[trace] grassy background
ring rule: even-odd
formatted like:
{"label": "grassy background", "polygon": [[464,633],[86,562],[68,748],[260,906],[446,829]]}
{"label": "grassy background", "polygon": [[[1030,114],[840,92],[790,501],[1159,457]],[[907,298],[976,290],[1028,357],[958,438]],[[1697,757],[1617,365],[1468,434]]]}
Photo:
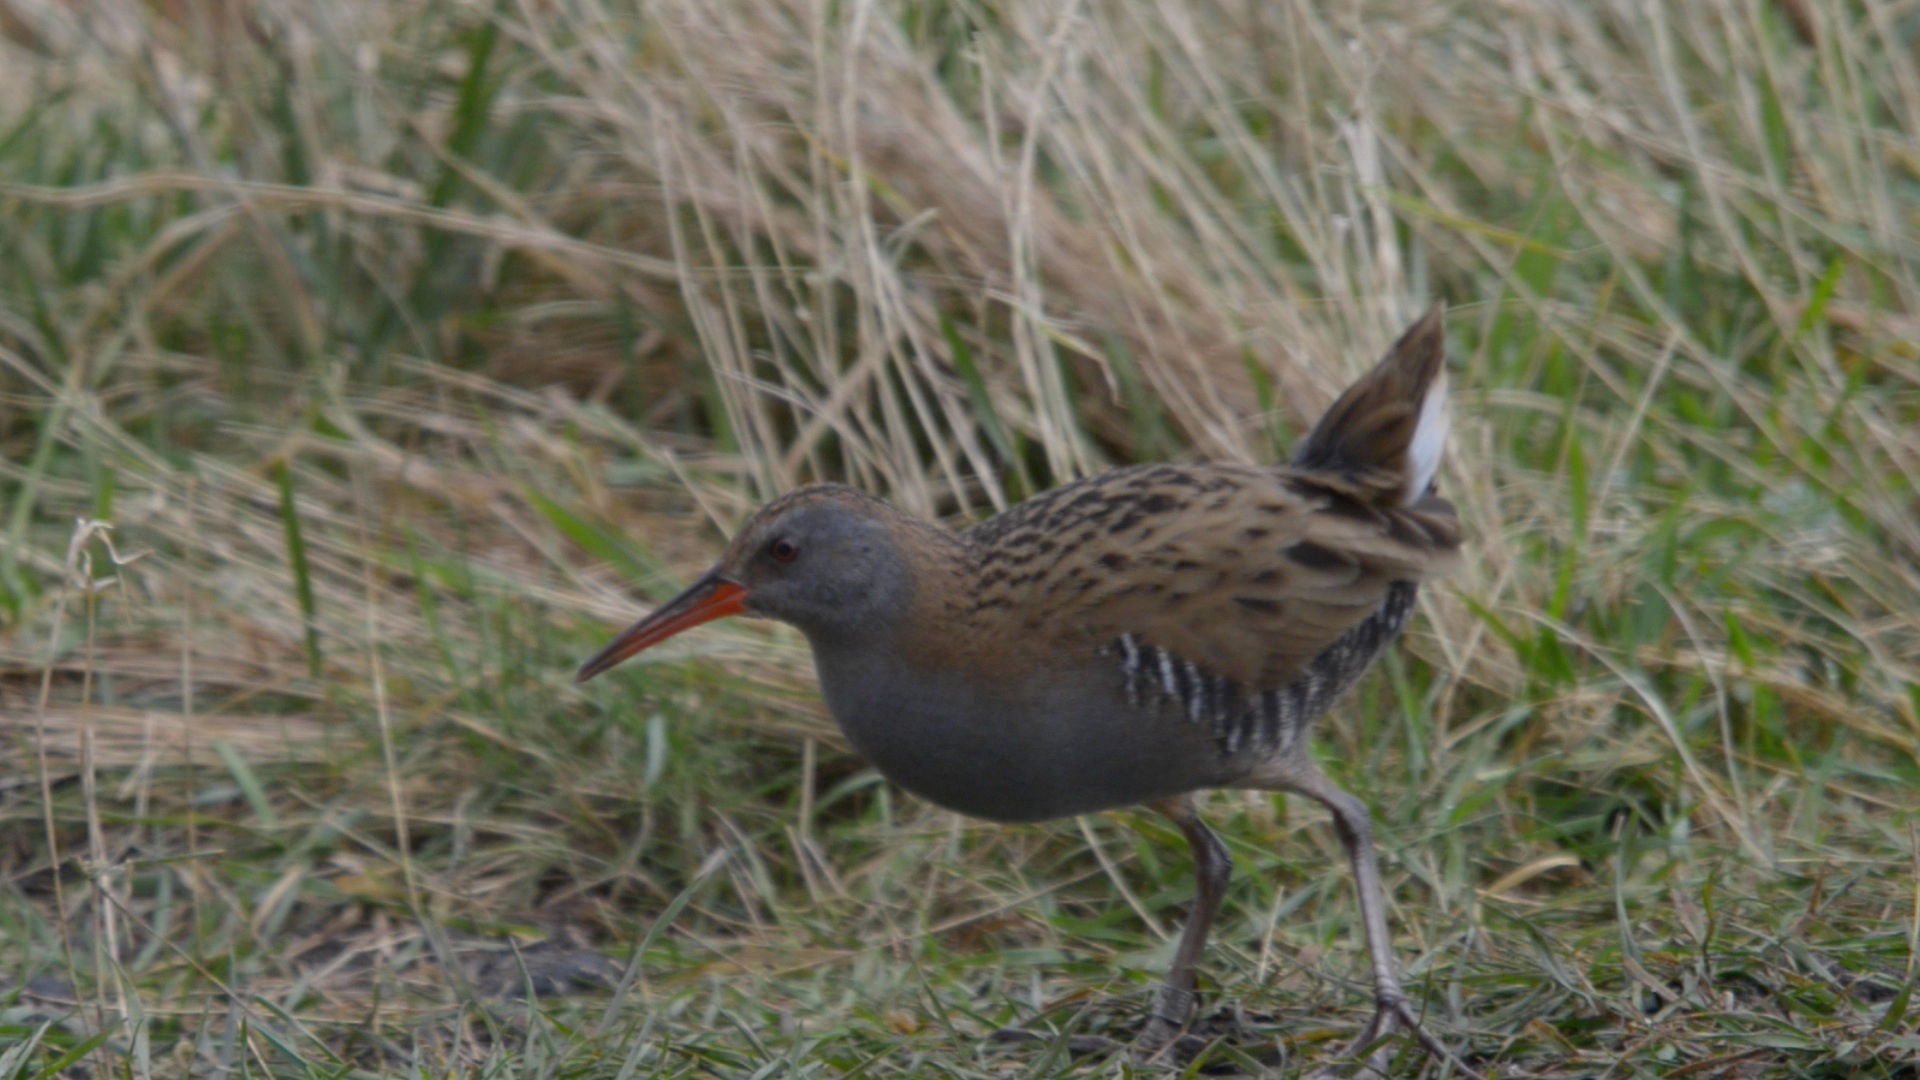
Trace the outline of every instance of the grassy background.
{"label": "grassy background", "polygon": [[[1910,0],[1443,4],[1246,2],[602,4],[596,0],[299,4],[280,0],[0,1],[0,1074],[351,1076],[1111,1075],[1121,1064],[976,1044],[995,1025],[1127,1033],[1191,893],[1186,855],[1166,825],[1116,816],[1010,830],[967,822],[889,790],[837,741],[796,634],[751,622],[707,628],[582,691],[570,672],[610,631],[699,571],[758,500],[808,478],[840,478],[958,523],[1113,462],[1199,457],[1266,461],[1428,301],[1449,301],[1458,435],[1441,480],[1475,535],[1469,568],[1426,598],[1406,645],[1324,725],[1322,760],[1375,809],[1398,952],[1432,1025],[1481,1070],[1507,1076],[1915,1076],[1920,855],[1920,13]],[[1222,794],[1208,801],[1238,868],[1202,983],[1288,1062],[1326,1059],[1369,1010],[1351,886],[1323,813],[1282,797]]]}

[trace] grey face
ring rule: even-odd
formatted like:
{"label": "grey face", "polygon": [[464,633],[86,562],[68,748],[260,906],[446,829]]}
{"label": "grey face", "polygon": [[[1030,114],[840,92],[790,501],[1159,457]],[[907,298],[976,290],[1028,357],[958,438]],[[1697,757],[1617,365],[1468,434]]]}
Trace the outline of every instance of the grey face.
{"label": "grey face", "polygon": [[741,533],[725,561],[726,576],[746,587],[745,606],[748,611],[793,624],[812,638],[833,639],[866,633],[884,633],[891,621],[905,611],[910,578],[905,564],[884,522],[833,502],[821,501],[788,506],[755,520]]}

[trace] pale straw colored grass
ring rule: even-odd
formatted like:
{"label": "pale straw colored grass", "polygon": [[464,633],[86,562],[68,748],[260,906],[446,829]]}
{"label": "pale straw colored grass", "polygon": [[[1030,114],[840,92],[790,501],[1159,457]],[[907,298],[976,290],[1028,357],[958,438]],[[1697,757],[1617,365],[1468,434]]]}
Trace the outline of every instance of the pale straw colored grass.
{"label": "pale straw colored grass", "polygon": [[[750,624],[703,629],[589,694],[571,689],[570,666],[610,628],[700,569],[761,498],[810,479],[842,479],[957,523],[1111,463],[1164,457],[1267,461],[1426,304],[1449,302],[1458,434],[1441,480],[1475,537],[1464,572],[1427,596],[1407,649],[1326,728],[1325,759],[1379,815],[1399,946],[1437,1023],[1484,1064],[1533,1076],[1666,1071],[1892,1075],[1914,1036],[1902,1009],[1920,933],[1914,791],[1920,777],[1920,84],[1910,3],[1368,3],[726,4],[0,4],[0,750],[7,969],[55,979],[82,1002],[43,1034],[111,1072],[392,1071],[781,1073],[817,1061],[874,1075],[1075,1072],[1065,1060],[974,1057],[971,1037],[1042,1007],[1118,993],[1081,1022],[1122,1032],[1189,887],[1162,827],[976,828],[886,791],[838,747],[795,635]],[[1242,867],[1209,971],[1310,1058],[1327,1055],[1357,1009],[1351,899],[1331,833],[1302,809],[1233,795],[1213,802]],[[533,968],[640,950],[623,988],[508,1008],[475,953],[513,941]],[[279,478],[283,463],[305,551],[292,555]]]}

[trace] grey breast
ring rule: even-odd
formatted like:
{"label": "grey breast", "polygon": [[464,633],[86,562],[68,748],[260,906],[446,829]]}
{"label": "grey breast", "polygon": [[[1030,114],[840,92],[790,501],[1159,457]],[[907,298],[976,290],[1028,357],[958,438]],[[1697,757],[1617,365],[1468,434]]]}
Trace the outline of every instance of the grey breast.
{"label": "grey breast", "polygon": [[816,664],[828,707],[854,747],[891,780],[919,796],[962,813],[998,821],[1036,821],[1136,804],[1229,782],[1237,772],[1208,732],[1179,721],[1172,704],[1131,705],[1110,665],[1090,651],[1085,665],[1064,665],[1044,678],[985,681],[949,673],[908,670],[895,656],[848,656],[815,646]]}
{"label": "grey breast", "polygon": [[1412,582],[1394,582],[1376,612],[1340,637],[1288,685],[1253,693],[1166,649],[1147,647],[1128,635],[1040,679],[981,680],[950,672],[913,670],[896,653],[814,642],[816,665],[827,706],[854,747],[892,781],[921,797],[961,813],[999,821],[1037,821],[1141,803],[1231,783],[1257,763],[1298,748],[1317,719],[1407,625],[1417,588]]}

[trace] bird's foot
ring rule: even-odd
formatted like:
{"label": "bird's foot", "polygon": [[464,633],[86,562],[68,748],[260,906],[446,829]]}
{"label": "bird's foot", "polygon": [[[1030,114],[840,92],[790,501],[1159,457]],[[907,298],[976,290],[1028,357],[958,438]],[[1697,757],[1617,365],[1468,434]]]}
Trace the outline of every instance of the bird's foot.
{"label": "bird's foot", "polygon": [[1147,1022],[1134,1042],[1133,1057],[1136,1064],[1183,1067],[1192,1062],[1219,1034],[1205,1035],[1187,1030],[1196,1010],[1197,994],[1163,983],[1157,991],[1150,1007]]}
{"label": "bird's foot", "polygon": [[1136,1050],[1150,1057],[1172,1044],[1186,1027],[1195,1010],[1197,995],[1191,991],[1178,988],[1168,984],[1162,984],[1154,995],[1146,1025],[1136,1039]]}
{"label": "bird's foot", "polygon": [[1343,1057],[1357,1063],[1350,1074],[1335,1066],[1324,1066],[1309,1073],[1305,1080],[1334,1080],[1350,1076],[1362,1080],[1379,1080],[1394,1075],[1391,1071],[1394,1055],[1390,1046],[1382,1042],[1402,1030],[1411,1034],[1426,1052],[1436,1059],[1452,1063],[1460,1076],[1473,1080],[1484,1080],[1437,1038],[1427,1031],[1412,1012],[1403,996],[1392,994],[1379,997],[1373,1016],[1348,1047]]}
{"label": "bird's foot", "polygon": [[1357,1062],[1350,1073],[1345,1070],[1350,1066],[1326,1065],[1309,1072],[1304,1080],[1344,1080],[1349,1076],[1362,1080],[1374,1080],[1391,1075],[1388,1071],[1392,1058],[1391,1047],[1381,1043],[1398,1030],[1405,1007],[1397,1002],[1382,999],[1370,1020],[1341,1055],[1346,1062]]}
{"label": "bird's foot", "polygon": [[[1189,1060],[1206,1044],[1207,1039],[1183,1033],[1195,1010],[1197,997],[1193,992],[1162,984],[1154,996],[1145,1025],[1132,1043],[1132,1057],[1139,1064],[1158,1062],[1168,1064]],[[1077,1056],[1107,1054],[1123,1049],[1126,1044],[1103,1036],[1082,1034],[1067,1037],[1067,1051]],[[1023,1043],[1049,1041],[1050,1035],[1010,1026],[994,1031],[988,1038],[995,1043]]]}

